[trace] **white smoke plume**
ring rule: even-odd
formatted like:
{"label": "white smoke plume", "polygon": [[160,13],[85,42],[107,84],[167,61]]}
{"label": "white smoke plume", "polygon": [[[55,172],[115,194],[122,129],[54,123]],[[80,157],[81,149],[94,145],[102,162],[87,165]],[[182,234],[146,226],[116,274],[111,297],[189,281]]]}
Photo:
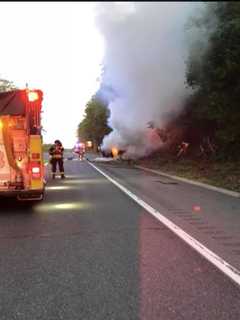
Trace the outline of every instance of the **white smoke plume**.
{"label": "white smoke plume", "polygon": [[103,148],[110,148],[114,146],[123,149],[127,149],[127,156],[136,157],[146,155],[159,148],[162,143],[158,135],[147,126],[148,122],[153,121],[155,126],[160,127],[164,125],[164,118],[166,114],[179,112],[188,93],[185,84],[185,61],[187,57],[188,49],[185,31],[185,25],[194,10],[201,5],[200,3],[182,2],[109,2],[96,5],[96,24],[103,36],[105,44],[104,71],[102,77],[102,87],[109,86],[114,90],[115,96],[111,98],[109,105],[111,113],[109,123],[114,131],[103,140]]}

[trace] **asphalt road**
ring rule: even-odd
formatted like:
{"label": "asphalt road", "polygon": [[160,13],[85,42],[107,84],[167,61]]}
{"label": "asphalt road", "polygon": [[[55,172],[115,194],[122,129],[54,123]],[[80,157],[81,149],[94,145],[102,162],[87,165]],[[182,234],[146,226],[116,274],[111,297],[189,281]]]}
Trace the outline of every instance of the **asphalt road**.
{"label": "asphalt road", "polygon": [[[32,207],[5,200],[1,202],[0,217],[0,320],[70,319],[99,320],[97,319],[183,320],[236,320],[240,319],[240,288],[215,267],[186,244],[93,168],[85,161],[65,161],[67,179],[48,182],[45,201]],[[167,208],[183,210],[193,196],[191,192],[198,192],[193,188],[182,184],[176,191],[177,185],[169,183],[153,183],[157,177],[135,169],[105,165],[99,165],[103,170],[150,202],[167,215],[174,217]],[[214,196],[201,194],[207,218],[213,225],[216,217],[208,213],[214,205]],[[184,220],[181,225],[194,231],[195,226],[190,224],[191,220],[185,220],[177,215],[174,219]],[[232,205],[231,217],[235,217],[234,211],[239,204],[233,199],[227,198]],[[237,246],[236,253],[225,253],[238,265]],[[236,219],[231,237],[237,237]],[[201,229],[195,232],[200,237],[208,229]],[[231,223],[225,224],[226,232],[230,232]],[[213,242],[206,240],[206,244],[213,246]],[[225,208],[228,208],[224,197]],[[225,246],[226,252],[230,246]]]}

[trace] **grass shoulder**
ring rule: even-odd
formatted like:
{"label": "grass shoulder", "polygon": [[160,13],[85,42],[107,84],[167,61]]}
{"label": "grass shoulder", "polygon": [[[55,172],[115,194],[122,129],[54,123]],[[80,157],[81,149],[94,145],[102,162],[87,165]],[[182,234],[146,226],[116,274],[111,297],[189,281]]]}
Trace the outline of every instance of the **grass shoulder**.
{"label": "grass shoulder", "polygon": [[198,160],[184,159],[177,160],[160,158],[154,159],[144,159],[136,161],[135,160],[135,164],[147,167],[148,168],[162,171],[169,174],[205,183],[218,187],[228,189],[234,191],[240,192],[240,161],[232,162],[201,161]]}

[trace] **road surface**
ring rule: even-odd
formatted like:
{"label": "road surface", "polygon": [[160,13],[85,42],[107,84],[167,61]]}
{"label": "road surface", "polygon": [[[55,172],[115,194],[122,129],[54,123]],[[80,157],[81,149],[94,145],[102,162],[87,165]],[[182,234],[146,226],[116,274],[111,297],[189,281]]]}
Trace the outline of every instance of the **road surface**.
{"label": "road surface", "polygon": [[[86,161],[65,161],[67,180],[48,181],[45,200],[39,204],[27,207],[11,201],[1,201],[0,228],[0,320],[70,319],[103,320],[111,319],[128,320],[203,320],[240,320],[240,287],[222,272],[193,249],[96,170]],[[238,269],[240,263],[238,230],[240,225],[239,217],[240,207],[239,200],[183,184],[176,184],[172,181],[138,170],[121,166],[96,164],[99,168],[147,202]],[[191,205],[200,206],[200,211],[190,210]],[[220,216],[217,220],[216,210]],[[229,222],[225,217],[229,214]]]}

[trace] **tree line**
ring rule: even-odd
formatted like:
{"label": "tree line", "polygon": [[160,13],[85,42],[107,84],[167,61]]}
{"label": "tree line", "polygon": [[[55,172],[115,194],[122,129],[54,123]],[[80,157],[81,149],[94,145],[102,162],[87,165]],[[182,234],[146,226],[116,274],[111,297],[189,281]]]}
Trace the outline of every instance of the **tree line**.
{"label": "tree line", "polygon": [[0,93],[3,92],[11,91],[12,90],[17,89],[17,88],[13,82],[3,78],[0,78]]}
{"label": "tree line", "polygon": [[[188,121],[188,127],[191,132],[191,128],[198,128],[202,136],[209,139],[213,148],[215,148],[217,157],[223,159],[228,159],[239,158],[240,140],[240,66],[240,2],[212,2],[205,4],[206,8],[203,15],[192,20],[192,26],[203,31],[207,41],[207,46],[202,51],[200,46],[197,54],[192,49],[187,62],[186,83],[193,90],[193,94],[189,98],[184,111],[185,117]],[[197,43],[195,42],[192,47],[197,49]]]}
{"label": "tree line", "polygon": [[105,135],[109,134],[112,130],[108,124],[108,119],[110,115],[110,112],[108,108],[106,103],[95,94],[87,104],[85,110],[84,118],[80,123],[78,127],[78,136],[81,141],[92,141],[95,152],[101,144]]}

